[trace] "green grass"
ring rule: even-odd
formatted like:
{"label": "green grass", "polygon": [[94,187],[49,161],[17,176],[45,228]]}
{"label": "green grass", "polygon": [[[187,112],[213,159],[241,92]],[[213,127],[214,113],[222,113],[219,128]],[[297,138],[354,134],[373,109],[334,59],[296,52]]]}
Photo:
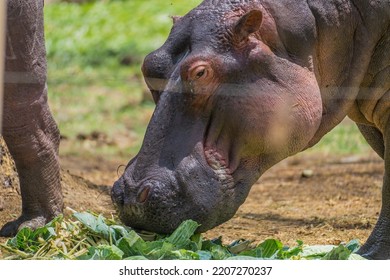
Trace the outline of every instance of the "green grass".
{"label": "green grass", "polygon": [[307,151],[310,153],[335,154],[337,155],[350,154],[360,154],[368,152],[371,149],[360,132],[355,124],[351,120],[346,119],[343,123],[335,127],[333,130],[323,137],[319,143]]}
{"label": "green grass", "polygon": [[99,1],[81,5],[77,4],[61,3],[49,5],[45,8],[48,58],[52,60],[52,66],[57,64],[60,68],[71,65],[76,66],[73,59],[77,59],[77,64],[87,68],[85,70],[94,72],[92,68],[98,66],[109,67],[117,67],[117,59],[128,55],[142,57],[150,51],[161,45],[165,40],[172,24],[171,16],[185,13],[197,4],[200,0],[178,1],[156,1],[130,0],[132,1]]}
{"label": "green grass", "polygon": [[[168,1],[120,0],[105,1],[90,1],[84,4],[76,4],[56,2],[45,6],[45,22],[49,77],[49,102],[62,134],[68,139],[61,149],[61,153],[77,155],[96,154],[115,157],[120,156],[128,158],[139,150],[148,123],[155,105],[147,98],[149,94],[144,84],[140,69],[143,58],[151,51],[162,45],[166,38],[172,25],[171,15],[183,15],[198,4],[200,0],[181,1],[177,0]],[[326,136],[311,152],[318,152],[347,154],[365,151],[367,146],[353,124],[344,124]],[[97,130],[106,136],[110,145],[81,141],[76,140],[79,134],[88,135]],[[128,62],[124,66],[123,61]]]}

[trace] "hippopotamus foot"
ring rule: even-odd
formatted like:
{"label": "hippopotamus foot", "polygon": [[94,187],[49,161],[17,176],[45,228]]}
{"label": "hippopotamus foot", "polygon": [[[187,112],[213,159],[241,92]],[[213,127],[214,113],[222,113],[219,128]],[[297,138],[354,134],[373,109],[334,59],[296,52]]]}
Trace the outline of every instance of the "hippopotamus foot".
{"label": "hippopotamus foot", "polygon": [[[22,212],[20,217],[13,221],[7,223],[0,229],[0,236],[8,237],[16,234],[18,230],[24,227],[35,229],[44,225],[56,216],[62,213],[63,203],[63,199],[61,189],[59,164],[57,158],[55,148],[50,145],[58,146],[51,141],[48,149],[45,144],[37,148],[26,141],[27,145],[16,145],[17,150],[13,144],[18,144],[18,140],[10,138],[15,141],[9,141],[11,154],[14,158],[19,176],[20,186],[22,201]],[[18,137],[23,140],[26,140],[26,137]],[[33,131],[27,135],[34,135]]]}
{"label": "hippopotamus foot", "polygon": [[373,231],[367,241],[357,253],[368,259],[390,259],[390,224],[389,213],[386,214],[381,214],[377,223]]}
{"label": "hippopotamus foot", "polygon": [[9,222],[4,225],[0,231],[0,236],[5,237],[11,237],[15,235],[21,229],[27,227],[33,230],[34,230],[45,225],[47,221],[47,219],[42,216],[38,216],[34,218],[28,217],[26,215],[22,215],[17,219],[13,221]]}
{"label": "hippopotamus foot", "polygon": [[[18,230],[26,226],[35,229],[43,225],[62,212],[63,204],[63,199],[61,190],[60,173],[60,168],[58,158],[59,134],[57,127],[53,119],[49,113],[46,101],[42,106],[42,110],[35,112],[26,108],[18,108],[8,101],[9,95],[5,95],[5,101],[8,106],[5,112],[5,117],[14,120],[11,124],[17,124],[23,127],[23,133],[14,133],[19,131],[8,125],[8,123],[4,126],[3,135],[15,163],[19,178],[22,201],[22,210],[19,218],[4,225],[0,232],[0,236],[11,236],[16,234]],[[26,118],[37,118],[40,122],[38,129],[35,123],[30,124],[24,117],[16,118],[14,111],[18,112],[18,115],[26,115]],[[17,108],[17,110],[8,110],[8,108]]]}

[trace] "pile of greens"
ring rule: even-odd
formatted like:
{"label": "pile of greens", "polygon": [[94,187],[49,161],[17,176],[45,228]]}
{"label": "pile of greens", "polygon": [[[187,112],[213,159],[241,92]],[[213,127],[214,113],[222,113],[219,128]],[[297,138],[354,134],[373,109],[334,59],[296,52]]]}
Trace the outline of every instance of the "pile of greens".
{"label": "pile of greens", "polygon": [[144,233],[138,233],[130,228],[117,223],[112,219],[107,219],[100,215],[84,212],[82,213],[74,213],[72,219],[65,219],[62,215],[56,218],[44,227],[34,230],[27,228],[22,229],[14,238],[10,239],[4,244],[0,244],[5,259],[62,259],[103,260],[155,260],[164,259],[195,260],[226,260],[259,259],[322,259],[333,260],[364,259],[355,253],[360,246],[358,241],[354,240],[345,245],[333,246],[328,245],[314,246],[305,246],[301,241],[297,241],[297,246],[291,248],[284,246],[280,241],[273,239],[268,239],[256,246],[245,240],[239,240],[228,245],[224,245],[221,238],[210,240],[204,239],[201,234],[194,233],[199,225],[191,220],[184,221],[170,236],[156,235],[148,235]]}

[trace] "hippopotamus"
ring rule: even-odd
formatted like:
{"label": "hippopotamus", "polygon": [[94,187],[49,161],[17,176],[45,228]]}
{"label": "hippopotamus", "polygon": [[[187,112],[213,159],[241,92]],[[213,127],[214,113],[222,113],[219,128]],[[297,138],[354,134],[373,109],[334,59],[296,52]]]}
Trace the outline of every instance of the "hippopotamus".
{"label": "hippopotamus", "polygon": [[60,181],[60,168],[58,154],[60,135],[58,128],[48,106],[46,77],[47,73],[43,18],[43,0],[7,0],[7,29],[5,39],[6,46],[4,84],[4,107],[2,135],[15,162],[19,178],[22,201],[22,212],[20,217],[4,225],[0,231],[0,236],[13,236],[20,228],[27,227],[34,229],[43,225],[62,212],[63,202]]}
{"label": "hippopotamus", "polygon": [[229,220],[245,200],[252,186],[267,169],[284,159],[315,145],[321,138],[347,116],[357,123],[358,128],[378,155],[385,161],[382,207],[377,224],[359,253],[367,258],[390,259],[390,10],[390,2],[386,0],[367,1],[360,0],[206,0],[183,17],[173,17],[173,26],[166,42],[144,58],[142,72],[156,105],[139,152],[128,164],[123,174],[114,184],[111,195],[122,221],[131,227],[162,233],[172,232],[183,220],[192,219],[200,223],[199,232],[204,232]]}

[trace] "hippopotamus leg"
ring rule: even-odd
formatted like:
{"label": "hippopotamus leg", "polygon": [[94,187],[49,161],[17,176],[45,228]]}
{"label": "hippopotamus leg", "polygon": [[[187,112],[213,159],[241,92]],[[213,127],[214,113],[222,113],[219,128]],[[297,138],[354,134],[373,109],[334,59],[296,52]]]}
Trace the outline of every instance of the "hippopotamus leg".
{"label": "hippopotamus leg", "polygon": [[375,127],[362,124],[357,124],[357,126],[364,137],[369,144],[378,155],[383,159],[384,157],[385,149],[384,145],[383,136],[380,130],[379,130]]}
{"label": "hippopotamus leg", "polygon": [[35,228],[43,225],[55,216],[62,212],[63,205],[60,182],[60,170],[58,157],[59,137],[59,131],[49,109],[47,101],[46,70],[46,58],[44,41],[43,12],[43,0],[8,0],[6,59],[4,83],[4,105],[3,136],[16,165],[19,176],[22,200],[22,213],[19,218],[4,225],[0,232],[0,236],[10,236],[15,234],[17,230],[25,226]]}
{"label": "hippopotamus leg", "polygon": [[377,223],[368,239],[364,245],[359,251],[358,253],[367,258],[372,259],[390,259],[390,191],[390,131],[389,122],[388,120],[384,135],[384,142],[385,150],[384,154],[385,164],[385,168],[384,181],[382,191],[382,206],[379,217]]}

